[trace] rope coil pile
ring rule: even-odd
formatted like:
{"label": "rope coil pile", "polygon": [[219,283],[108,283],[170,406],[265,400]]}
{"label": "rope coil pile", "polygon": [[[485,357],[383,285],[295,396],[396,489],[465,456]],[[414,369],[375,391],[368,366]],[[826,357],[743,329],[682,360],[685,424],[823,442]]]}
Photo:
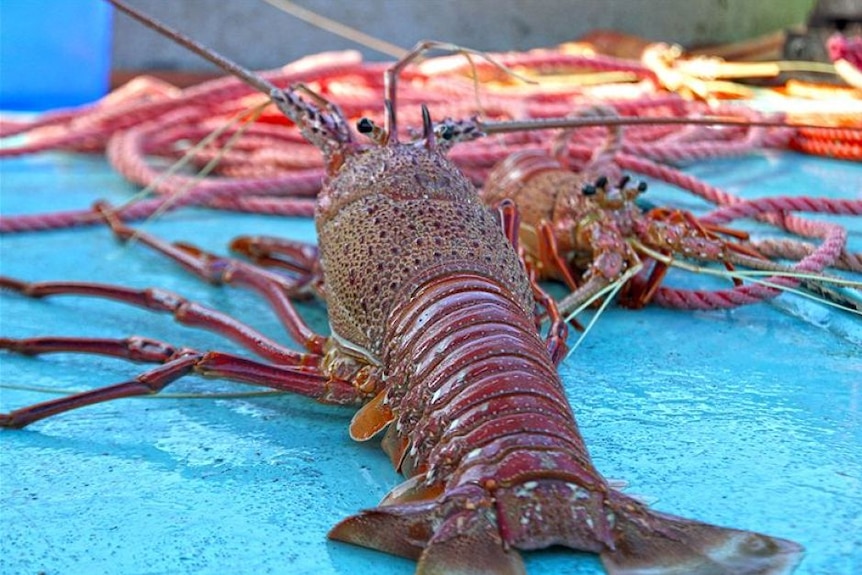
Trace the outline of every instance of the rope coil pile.
{"label": "rope coil pile", "polygon": [[[266,107],[252,123],[235,122],[236,118],[267,99],[233,77],[221,78],[182,90],[145,76],[118,89],[96,104],[78,109],[50,112],[28,122],[2,119],[0,137],[18,139],[0,149],[0,158],[53,150],[107,154],[108,162],[128,180],[151,190],[153,196],[120,207],[116,215],[124,220],[142,219],[164,210],[193,205],[225,210],[292,216],[311,216],[324,171],[319,154],[273,106]],[[640,62],[579,52],[564,47],[519,53],[493,54],[495,61],[519,74],[539,79],[536,85],[516,81],[488,62],[470,62],[462,55],[432,58],[402,73],[397,98],[401,125],[421,125],[420,104],[428,105],[434,119],[479,117],[490,120],[549,118],[571,115],[574,110],[597,105],[610,107],[619,115],[651,118],[717,116],[751,120],[763,119],[765,115],[743,105],[706,102],[668,91],[661,85],[661,74]],[[709,158],[730,157],[765,149],[791,149],[854,160],[862,160],[862,119],[840,115],[831,117],[834,127],[828,130],[794,127],[790,116],[786,128],[731,126],[715,127],[663,125],[629,127],[613,160],[620,169],[664,180],[720,206],[747,206],[759,215],[795,211],[829,211],[836,205],[827,199],[809,198],[807,205],[748,203],[697,180],[672,166]],[[382,115],[383,73],[389,64],[363,62],[357,51],[320,53],[260,75],[280,87],[302,84],[342,109],[352,123],[364,116],[378,122]],[[545,146],[555,134],[547,130],[490,136],[455,146],[449,156],[479,185],[492,167],[515,150]],[[817,271],[837,261],[855,261],[834,229],[802,225],[799,217],[786,217],[776,224],[793,234],[828,238],[829,256],[794,242],[768,244],[783,257],[817,258]],[[102,220],[91,208],[73,211],[0,217],[0,234],[91,225]],[[607,137],[606,128],[579,128],[565,149],[572,167],[584,166]],[[634,81],[595,84],[570,79],[597,73],[625,73]],[[171,174],[164,167],[191,153],[190,170]],[[756,214],[719,210],[708,216],[717,222]],[[193,151],[192,145],[220,127],[223,131],[211,144]],[[862,215],[862,199],[843,205],[844,214]],[[219,157],[209,176],[199,179],[192,173]],[[683,305],[668,292],[656,299],[667,305]]]}

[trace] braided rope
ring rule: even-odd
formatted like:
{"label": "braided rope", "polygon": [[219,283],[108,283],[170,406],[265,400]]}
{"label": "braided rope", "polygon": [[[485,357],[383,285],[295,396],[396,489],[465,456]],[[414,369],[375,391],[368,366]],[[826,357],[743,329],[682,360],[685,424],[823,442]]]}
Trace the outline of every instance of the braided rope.
{"label": "braided rope", "polygon": [[[835,200],[824,198],[765,198],[754,200],[745,200],[670,167],[658,164],[647,159],[621,154],[616,159],[623,168],[651,176],[677,186],[713,203],[725,206],[699,219],[704,224],[726,223],[740,217],[753,217],[806,237],[820,237],[824,239],[821,245],[804,254],[793,267],[796,271],[815,273],[833,265],[845,251],[847,232],[838,225],[812,221],[789,215],[787,211],[801,211],[848,215],[862,215],[862,200]],[[780,295],[780,290],[758,285],[744,285],[725,290],[689,290],[664,286],[658,288],[653,300],[660,305],[677,308],[698,310],[725,309],[754,303]],[[784,277],[771,277],[764,281],[785,287],[794,287],[800,281]]]}
{"label": "braided rope", "polygon": [[[313,214],[313,197],[319,190],[322,174],[320,155],[278,111],[266,109],[256,123],[245,127],[231,152],[220,152],[221,145],[236,133],[237,128],[229,129],[210,146],[195,151],[190,163],[199,167],[221,156],[212,177],[202,179],[179,173],[167,175],[150,158],[178,159],[185,150],[177,142],[196,141],[262,97],[236,79],[227,76],[183,90],[145,79],[111,94],[99,103],[74,110],[51,111],[31,122],[2,121],[0,137],[26,135],[24,144],[0,147],[0,158],[49,150],[105,151],[112,165],[129,181],[149,187],[155,196],[121,208],[117,215],[125,220],[145,218],[157,212],[192,205],[247,212],[307,216]],[[629,127],[617,149],[600,154],[609,132],[601,127],[580,129],[571,134],[563,152],[574,167],[601,161],[610,168],[636,172],[666,181],[720,206],[733,205],[736,212],[715,212],[711,217],[756,217],[800,236],[825,238],[819,246],[772,244],[776,251],[793,256],[799,266],[843,265],[859,270],[858,254],[847,254],[834,225],[825,229],[792,215],[788,211],[826,211],[825,204],[814,199],[808,205],[747,202],[661,162],[681,163],[709,158],[734,156],[765,148],[788,148],[848,159],[862,159],[862,134],[837,126],[833,129],[677,126],[657,125]],[[471,66],[461,55],[430,59],[404,73],[399,88],[401,125],[420,125],[420,103],[427,103],[435,117],[469,117],[476,114],[495,119],[560,117],[588,106],[602,106],[622,115],[645,117],[685,117],[713,114],[756,120],[761,114],[740,106],[713,106],[658,89],[655,74],[638,62],[552,50],[537,51],[494,55],[500,63],[537,75],[586,70],[628,72],[642,80],[633,84],[610,86],[577,86],[549,91],[540,86],[490,86],[477,98],[474,81],[464,76]],[[318,54],[261,74],[280,87],[303,82],[344,110],[349,118],[382,116],[380,100],[386,63],[364,64],[355,52]],[[496,136],[455,147],[450,156],[477,185],[484,180],[489,169],[515,150],[546,145],[554,133],[531,132]],[[52,213],[0,217],[0,233],[91,225],[101,220],[89,209]],[[728,290],[728,295],[684,295],[678,290],[661,287],[656,300],[677,305],[715,305],[719,298],[739,306],[766,296],[758,290]],[[499,74],[499,69],[486,62],[474,63],[480,75]],[[858,120],[843,118],[844,125],[858,126]]]}
{"label": "braided rope", "polygon": [[[656,295],[656,302],[662,304],[685,309],[724,309],[752,303],[772,298],[780,294],[782,290],[759,284],[737,286],[729,290],[697,291],[673,290],[669,288],[659,288]],[[818,235],[824,238],[821,245],[805,256],[793,266],[794,271],[813,273],[819,272],[832,265],[844,250],[847,238],[847,231],[840,226],[818,222],[802,220],[809,235]],[[795,201],[799,198],[768,198],[759,200],[743,201],[731,206],[719,208],[700,220],[706,223],[727,223],[739,217],[754,217],[763,213],[775,211],[776,206],[784,206],[790,209],[803,210],[814,203],[807,201]],[[802,280],[784,276],[773,276],[763,280],[766,283],[787,288],[796,287]],[[832,206],[817,205],[829,213],[859,213],[862,202],[855,202],[856,206],[847,206],[851,211],[841,211],[844,206],[843,201],[838,212],[831,211]]]}
{"label": "braided rope", "polygon": [[[764,238],[751,240],[749,243],[761,254],[770,258],[780,258],[794,260],[799,260],[813,252],[817,247],[804,241],[787,238]],[[862,273],[862,253],[854,252],[849,252],[844,249],[831,267],[853,272]]]}

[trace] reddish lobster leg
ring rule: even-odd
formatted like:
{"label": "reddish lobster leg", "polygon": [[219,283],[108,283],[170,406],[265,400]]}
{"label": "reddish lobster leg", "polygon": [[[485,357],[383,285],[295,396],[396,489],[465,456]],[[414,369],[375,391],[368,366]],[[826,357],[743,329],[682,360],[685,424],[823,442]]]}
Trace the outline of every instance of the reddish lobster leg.
{"label": "reddish lobster leg", "polygon": [[126,225],[116,217],[108,204],[100,202],[95,207],[103,216],[118,239],[125,241],[133,238],[137,241],[165,255],[198,277],[216,285],[223,284],[239,285],[252,289],[264,297],[272,307],[293,339],[304,346],[307,351],[317,354],[323,353],[327,338],[312,331],[302,320],[289,300],[289,296],[297,292],[297,286],[309,282],[309,277],[301,277],[298,284],[279,275],[255,267],[239,260],[211,255],[189,244],[171,244],[151,235]]}
{"label": "reddish lobster leg", "polygon": [[220,377],[312,397],[324,403],[359,404],[376,394],[380,385],[373,366],[344,355],[337,344],[310,329],[294,309],[289,296],[298,293],[297,286],[320,281],[315,249],[295,244],[283,250],[294,264],[292,271],[299,274],[297,283],[277,274],[234,259],[215,256],[187,244],[171,244],[151,235],[128,227],[115,217],[104,203],[96,206],[118,238],[124,241],[132,238],[165,255],[199,277],[216,284],[240,285],[254,290],[267,300],[293,338],[305,347],[306,353],[297,352],[269,338],[242,322],[169,291],[158,289],[135,289],[112,285],[78,282],[51,282],[29,283],[0,276],[0,287],[36,298],[54,295],[76,295],[109,299],[155,311],[170,313],[181,324],[199,327],[229,338],[273,364],[269,364],[222,352],[203,352],[186,348],[179,349],[159,341],[133,337],[122,339],[60,338],[0,339],[0,348],[27,355],[56,352],[92,353],[163,365],[145,372],[131,380],[22,408],[0,416],[0,427],[22,427],[46,417],[81,407],[114,399],[158,393],[169,384],[190,373]]}
{"label": "reddish lobster leg", "polygon": [[299,353],[274,341],[247,325],[216,310],[188,300],[173,292],[156,288],[136,289],[113,285],[79,282],[50,282],[28,283],[10,278],[0,277],[0,287],[13,290],[29,297],[38,298],[54,295],[72,295],[96,297],[118,301],[153,311],[171,313],[176,321],[184,325],[200,327],[225,336],[260,356],[272,361],[293,365],[314,365],[319,355]]}
{"label": "reddish lobster leg", "polygon": [[[566,322],[562,317],[553,299],[548,293],[539,286],[535,271],[529,262],[525,259],[523,251],[519,245],[520,218],[517,207],[512,201],[507,199],[501,202],[498,207],[504,233],[518,253],[522,263],[525,266],[532,290],[533,296],[539,306],[545,309],[549,319],[550,325],[546,338],[546,346],[553,362],[556,366],[566,356],[568,330]],[[576,321],[574,325],[579,329],[584,329]]]}
{"label": "reddish lobster leg", "polygon": [[20,428],[47,417],[79,408],[116,399],[156,394],[175,381],[191,373],[230,379],[236,381],[304,395],[325,403],[340,404],[355,404],[362,401],[364,394],[349,381],[331,379],[318,370],[289,365],[270,365],[222,352],[200,352],[186,348],[177,350],[167,344],[153,340],[132,337],[114,340],[107,339],[63,338],[0,339],[0,348],[28,355],[55,352],[85,352],[124,358],[136,361],[159,362],[164,364],[144,372],[133,379],[29,406],[0,415],[0,427]]}
{"label": "reddish lobster leg", "polygon": [[279,267],[295,273],[306,275],[320,274],[319,253],[317,246],[307,243],[270,236],[241,236],[236,238],[231,242],[230,249],[235,252],[246,256],[256,264],[268,267]]}
{"label": "reddish lobster leg", "polygon": [[123,339],[101,338],[95,338],[57,337],[49,336],[20,339],[0,337],[0,348],[24,355],[38,355],[48,353],[86,353],[119,358],[139,362],[164,363],[177,355],[177,349],[170,344],[157,340],[135,336]]}
{"label": "reddish lobster leg", "polygon": [[317,246],[306,243],[269,236],[242,236],[234,239],[230,245],[231,251],[243,255],[257,265],[269,268],[279,268],[295,274],[299,274],[293,296],[301,296],[310,291],[325,300],[325,293],[322,270],[320,266]]}
{"label": "reddish lobster leg", "polygon": [[276,363],[272,365],[222,352],[201,352],[187,348],[178,349],[160,341],[136,337],[121,339],[42,337],[25,339],[0,338],[0,348],[27,355],[57,352],[91,353],[163,365],[143,373],[131,380],[22,408],[7,414],[0,414],[0,427],[19,428],[49,416],[109,400],[158,393],[169,384],[190,373],[226,378],[236,381],[294,393],[314,398],[324,403],[343,404],[359,404],[377,389],[375,380],[357,371],[342,378],[333,370],[335,354],[330,348],[325,355],[296,352],[275,342],[248,326],[230,317],[165,290],[153,289],[138,290],[117,286],[90,283],[58,282],[27,283],[8,278],[0,278],[0,287],[13,290],[29,297],[39,298],[51,295],[80,295],[112,299],[154,311],[170,312],[182,324],[200,327],[232,339],[257,354]]}

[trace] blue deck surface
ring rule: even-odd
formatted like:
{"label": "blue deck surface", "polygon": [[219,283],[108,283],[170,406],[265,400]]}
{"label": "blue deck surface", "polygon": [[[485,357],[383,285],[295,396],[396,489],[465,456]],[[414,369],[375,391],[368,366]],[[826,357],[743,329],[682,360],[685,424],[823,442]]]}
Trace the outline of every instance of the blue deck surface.
{"label": "blue deck surface", "polygon": [[[22,431],[0,431],[0,572],[5,574],[200,573],[411,574],[415,563],[325,539],[329,527],[348,514],[374,505],[400,479],[374,443],[354,445],[346,433],[351,410],[320,405],[298,396],[261,396],[225,398],[144,398],[109,402],[39,422]],[[862,320],[787,294],[776,302],[717,312],[609,309],[583,344],[560,368],[566,389],[597,466],[607,477],[628,480],[628,492],[646,496],[662,511],[793,539],[808,548],[799,575],[860,573],[862,547]],[[167,288],[242,318],[275,338],[288,339],[264,304],[244,290],[207,286],[140,246],[121,247],[103,227],[1,236],[0,272],[27,280],[85,280]],[[85,298],[62,297],[37,301],[0,293],[0,318],[3,336],[78,335],[117,337],[136,333],[199,349],[240,350],[223,338],[174,324],[169,317]],[[0,208],[4,215],[84,207],[101,197],[119,204],[133,193],[99,158],[49,154],[0,161]],[[750,197],[785,194],[860,198],[862,165],[769,152],[740,159],[703,162],[688,171],[731,192]],[[84,389],[130,378],[141,366],[99,357],[64,354],[31,358],[2,353],[1,411],[54,397],[53,393]],[[221,252],[231,236],[251,232],[313,241],[312,221],[185,209],[145,226],[167,239],[192,241],[207,249]],[[525,554],[529,573],[594,574],[602,571],[595,557],[556,549]],[[171,394],[239,393],[248,387],[190,376],[168,390]],[[705,204],[657,183],[650,190],[652,201],[696,208]],[[836,218],[851,230],[851,248],[862,251],[862,220]],[[325,311],[314,303],[300,306],[315,328],[326,329]],[[707,281],[677,272],[677,283]]]}

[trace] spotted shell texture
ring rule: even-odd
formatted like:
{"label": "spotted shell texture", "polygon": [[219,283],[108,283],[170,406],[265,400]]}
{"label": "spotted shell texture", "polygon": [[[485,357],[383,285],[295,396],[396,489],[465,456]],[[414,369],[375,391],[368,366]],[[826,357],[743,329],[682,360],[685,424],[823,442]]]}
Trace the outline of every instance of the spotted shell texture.
{"label": "spotted shell texture", "polygon": [[389,145],[349,156],[337,174],[327,182],[320,196],[316,218],[331,327],[338,335],[378,357],[388,317],[398,297],[410,297],[419,279],[428,280],[434,269],[474,272],[494,278],[508,288],[526,312],[532,313],[533,303],[529,283],[517,255],[503,233],[497,217],[480,203],[476,189],[442,153],[405,145]]}

